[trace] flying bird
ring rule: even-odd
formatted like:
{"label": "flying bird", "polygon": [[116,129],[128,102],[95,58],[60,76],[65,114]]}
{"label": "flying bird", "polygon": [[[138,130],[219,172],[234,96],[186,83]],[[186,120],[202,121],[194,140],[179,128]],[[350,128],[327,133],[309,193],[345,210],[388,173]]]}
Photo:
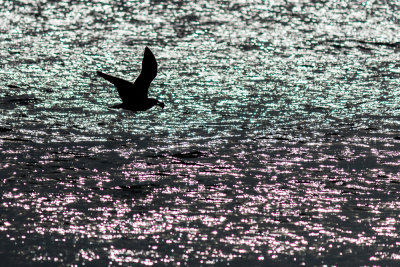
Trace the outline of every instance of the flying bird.
{"label": "flying bird", "polygon": [[157,74],[157,63],[155,57],[151,51],[148,47],[146,47],[144,53],[142,64],[142,69],[140,74],[137,78],[134,83],[97,71],[98,75],[110,82],[115,86],[121,99],[122,99],[122,103],[109,107],[112,108],[121,108],[133,111],[143,111],[147,110],[156,105],[161,106],[159,107],[164,108],[164,103],[153,98],[148,98],[148,90],[151,83]]}

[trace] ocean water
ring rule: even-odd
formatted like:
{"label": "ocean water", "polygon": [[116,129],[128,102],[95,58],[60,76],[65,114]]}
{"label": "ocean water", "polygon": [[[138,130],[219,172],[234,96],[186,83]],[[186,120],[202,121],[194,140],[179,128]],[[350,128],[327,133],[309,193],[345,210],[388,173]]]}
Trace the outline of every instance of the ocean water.
{"label": "ocean water", "polygon": [[[219,265],[248,266],[301,265],[398,265],[400,260],[399,246],[400,198],[400,88],[400,5],[394,1],[295,0],[257,1],[133,1],[101,0],[87,1],[21,0],[0,2],[0,259],[3,266],[62,266]],[[97,70],[133,81],[139,73],[145,46],[152,50],[158,62],[159,72],[150,89],[150,96],[165,102],[165,109],[155,107],[143,113],[107,108],[121,102],[114,87],[96,75]]]}

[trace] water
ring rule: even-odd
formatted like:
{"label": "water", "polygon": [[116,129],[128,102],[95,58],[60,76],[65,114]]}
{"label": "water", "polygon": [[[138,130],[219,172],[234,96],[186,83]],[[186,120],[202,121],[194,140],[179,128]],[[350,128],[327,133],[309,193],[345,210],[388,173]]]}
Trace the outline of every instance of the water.
{"label": "water", "polygon": [[[399,94],[400,70],[398,60],[400,44],[398,3],[387,1],[102,1],[26,1],[0,1],[0,119],[0,178],[1,190],[0,219],[0,259],[4,266],[33,265],[37,266],[176,265],[319,265],[323,264],[356,265],[397,265],[400,258],[399,220],[400,155]],[[107,82],[96,76],[97,70],[132,80],[139,74],[144,46],[149,46],[157,58],[160,72],[150,88],[150,96],[165,102],[166,109],[155,108],[139,113],[107,108],[120,102],[116,90]]]}

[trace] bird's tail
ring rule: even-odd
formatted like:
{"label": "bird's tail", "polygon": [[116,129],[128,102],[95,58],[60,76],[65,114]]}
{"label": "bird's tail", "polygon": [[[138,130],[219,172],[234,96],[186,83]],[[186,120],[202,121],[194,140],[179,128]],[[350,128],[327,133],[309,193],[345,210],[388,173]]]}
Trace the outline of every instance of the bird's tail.
{"label": "bird's tail", "polygon": [[109,108],[113,108],[118,109],[123,108],[123,104],[122,103],[120,104],[114,105],[109,107]]}

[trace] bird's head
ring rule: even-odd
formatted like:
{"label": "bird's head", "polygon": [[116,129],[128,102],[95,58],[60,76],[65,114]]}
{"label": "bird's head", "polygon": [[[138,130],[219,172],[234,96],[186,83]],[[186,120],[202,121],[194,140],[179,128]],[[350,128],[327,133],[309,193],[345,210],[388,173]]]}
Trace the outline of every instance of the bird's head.
{"label": "bird's head", "polygon": [[159,101],[157,101],[156,105],[160,106],[162,109],[166,106],[165,105],[163,102]]}

